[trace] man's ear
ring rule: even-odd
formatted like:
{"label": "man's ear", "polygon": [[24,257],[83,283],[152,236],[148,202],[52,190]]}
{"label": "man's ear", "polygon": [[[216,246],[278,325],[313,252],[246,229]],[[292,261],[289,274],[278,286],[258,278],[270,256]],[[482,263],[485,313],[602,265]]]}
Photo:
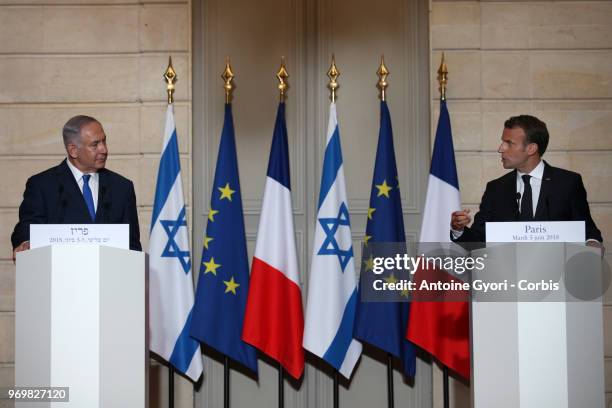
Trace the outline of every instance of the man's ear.
{"label": "man's ear", "polygon": [[66,150],[68,154],[68,156],[74,159],[78,157],[78,149],[76,145],[77,144],[69,143],[70,144],[66,145]]}
{"label": "man's ear", "polygon": [[534,155],[538,153],[538,145],[535,143],[529,143],[527,146],[527,153],[530,155]]}

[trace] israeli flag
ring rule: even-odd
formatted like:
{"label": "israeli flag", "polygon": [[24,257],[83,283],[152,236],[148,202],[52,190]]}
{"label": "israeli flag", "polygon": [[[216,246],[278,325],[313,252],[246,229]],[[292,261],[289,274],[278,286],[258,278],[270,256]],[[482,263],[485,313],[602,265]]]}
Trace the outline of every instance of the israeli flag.
{"label": "israeli flag", "polygon": [[355,272],[350,223],[344,176],[340,138],[335,105],[332,101],[330,108],[327,141],[324,157],[313,250],[313,256],[311,265],[303,344],[304,348],[326,361],[346,378],[350,377],[362,351],[362,344],[353,338],[353,330],[357,300],[357,280]]}
{"label": "israeli flag", "polygon": [[180,170],[178,143],[174,117],[173,106],[168,104],[163,146],[160,162],[152,217],[149,247],[149,320],[150,350],[169,362],[178,371],[196,382],[201,375],[203,368],[199,343],[189,336],[194,297],[194,293],[188,235],[188,230]]}

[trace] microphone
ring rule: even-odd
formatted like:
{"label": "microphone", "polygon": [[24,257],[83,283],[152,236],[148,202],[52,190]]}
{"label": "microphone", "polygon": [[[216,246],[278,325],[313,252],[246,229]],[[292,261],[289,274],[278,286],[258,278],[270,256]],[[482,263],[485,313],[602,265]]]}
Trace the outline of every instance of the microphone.
{"label": "microphone", "polygon": [[521,193],[519,192],[517,192],[515,197],[516,201],[515,218],[515,220],[519,220],[520,218],[520,207]]}

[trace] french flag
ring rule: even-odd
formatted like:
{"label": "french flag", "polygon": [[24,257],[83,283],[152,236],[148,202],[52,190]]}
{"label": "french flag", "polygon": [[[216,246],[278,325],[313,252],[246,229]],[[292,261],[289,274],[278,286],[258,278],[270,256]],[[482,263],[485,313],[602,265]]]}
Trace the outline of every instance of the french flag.
{"label": "french flag", "polygon": [[[407,339],[433,355],[437,360],[467,380],[470,378],[469,317],[469,304],[465,301],[413,301],[411,305],[409,323],[407,330]],[[460,210],[460,195],[452,137],[450,117],[445,100],[441,100],[439,120],[435,138],[420,238],[420,243],[441,243],[450,242],[450,222],[452,212]],[[449,281],[452,277],[441,270],[418,270],[414,278],[416,284],[426,276],[431,283],[437,280]],[[460,291],[456,294],[449,290],[448,295],[466,299],[469,293]]]}
{"label": "french flag", "polygon": [[252,262],[251,277],[242,336],[243,341],[250,344],[277,361],[294,379],[300,379],[304,370],[304,352],[302,345],[304,324],[292,209],[287,132],[285,118],[285,104],[280,102],[278,109],[269,161],[267,175],[254,257]]}

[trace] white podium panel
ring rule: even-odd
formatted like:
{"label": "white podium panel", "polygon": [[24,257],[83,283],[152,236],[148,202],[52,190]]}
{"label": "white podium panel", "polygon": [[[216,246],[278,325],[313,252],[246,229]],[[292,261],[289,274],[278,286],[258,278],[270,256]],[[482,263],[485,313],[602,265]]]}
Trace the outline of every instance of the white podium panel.
{"label": "white podium panel", "polygon": [[52,407],[79,408],[146,407],[148,395],[148,347],[146,343],[147,321],[147,299],[145,253],[95,245],[67,245],[63,246],[49,246],[18,253],[17,258],[16,288],[15,381],[16,387],[69,387],[69,402],[19,402],[16,407]]}
{"label": "white podium panel", "polygon": [[[588,279],[597,275],[589,274],[601,266],[598,249],[570,243],[522,242],[487,244],[487,249],[474,251],[473,255],[487,257],[485,270],[472,272],[472,281],[480,279],[486,282],[508,282],[509,288],[506,297],[472,292],[471,316],[472,356],[472,407],[477,408],[541,408],[546,407],[563,408],[604,407],[603,354],[603,322],[601,284],[594,281],[591,292],[595,296],[580,299],[574,296],[583,287],[571,279]],[[558,289],[522,290],[528,285],[520,282],[545,285],[558,284]],[[549,241],[563,241],[563,234],[556,234]],[[583,238],[575,235],[567,241],[583,242]],[[583,234],[583,225],[575,225],[577,232]],[[517,226],[510,225],[509,232]],[[553,226],[545,234],[550,234]],[[579,260],[589,260],[583,264]]]}

